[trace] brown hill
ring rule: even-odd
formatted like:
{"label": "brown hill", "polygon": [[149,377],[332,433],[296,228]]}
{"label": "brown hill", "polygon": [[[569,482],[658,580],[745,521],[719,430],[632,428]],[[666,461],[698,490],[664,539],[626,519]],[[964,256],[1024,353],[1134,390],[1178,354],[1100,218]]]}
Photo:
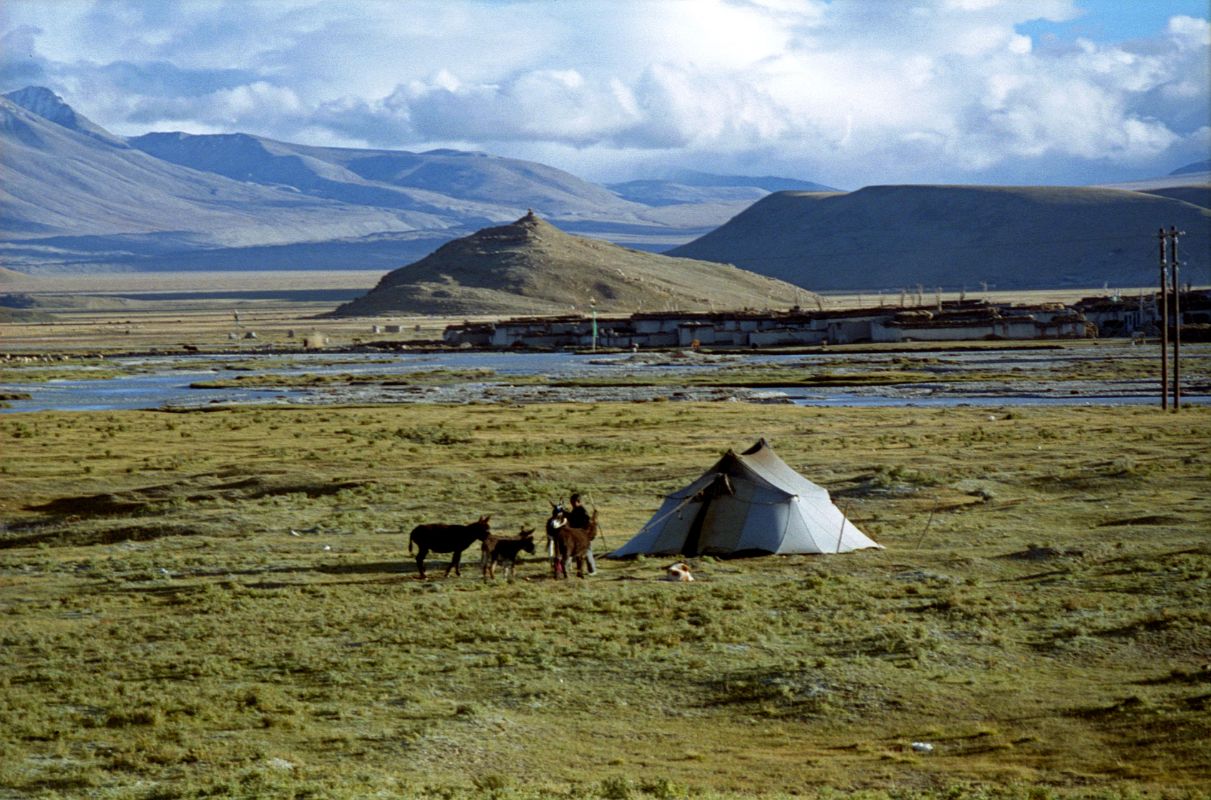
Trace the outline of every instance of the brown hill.
{"label": "brown hill", "polygon": [[446,244],[422,260],[387,274],[370,293],[338,308],[332,316],[369,316],[395,313],[476,314],[549,314],[588,310],[592,301],[601,312],[620,312],[784,307],[816,300],[811,293],[791,285],[728,265],[646,253],[566,233],[530,213],[510,225],[489,228]]}
{"label": "brown hill", "polygon": [[1187,232],[1181,241],[1184,277],[1198,285],[1205,283],[1211,261],[1211,209],[1177,199],[1136,191],[1091,187],[908,186],[875,186],[848,193],[781,192],[765,197],[721,227],[688,244],[670,251],[670,255],[729,263],[816,290],[897,290],[916,286],[975,289],[983,284],[1000,289],[1036,289],[1066,287],[1149,287],[1156,279],[1156,229],[1174,225]]}

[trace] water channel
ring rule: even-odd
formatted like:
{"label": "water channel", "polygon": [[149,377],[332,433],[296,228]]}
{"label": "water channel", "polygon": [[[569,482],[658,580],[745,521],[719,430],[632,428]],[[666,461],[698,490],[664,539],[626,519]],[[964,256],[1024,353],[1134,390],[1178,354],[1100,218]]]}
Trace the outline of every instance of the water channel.
{"label": "water channel", "polygon": [[[672,399],[794,403],[813,406],[1104,405],[1157,404],[1158,382],[1147,366],[1157,359],[1155,348],[1121,347],[1110,353],[1110,348],[1072,348],[915,352],[703,355],[693,354],[612,354],[456,352],[369,354],[297,353],[218,355],[168,355],[113,358],[96,367],[98,378],[73,378],[0,384],[0,393],[28,395],[28,399],[12,399],[2,412],[193,408],[248,404],[313,405],[352,403],[481,402],[510,403]],[[778,366],[788,370],[825,371],[834,376],[895,369],[925,370],[938,376],[939,381],[825,386],[699,387],[678,384],[675,376],[746,367]],[[193,388],[195,383],[242,375],[323,376],[404,376],[427,370],[481,371],[483,375],[455,382],[336,382],[332,385]],[[1148,378],[1077,379],[1108,358],[1138,361],[1123,374],[1145,374]],[[1211,402],[1207,376],[1193,373],[1183,400],[1196,405]],[[555,382],[589,378],[608,385],[570,388],[516,380],[541,375]],[[1211,356],[1211,346],[1201,344],[1190,353],[1204,365]],[[965,374],[1013,373],[1011,378],[965,380]],[[633,385],[638,378],[661,376],[656,385]]]}

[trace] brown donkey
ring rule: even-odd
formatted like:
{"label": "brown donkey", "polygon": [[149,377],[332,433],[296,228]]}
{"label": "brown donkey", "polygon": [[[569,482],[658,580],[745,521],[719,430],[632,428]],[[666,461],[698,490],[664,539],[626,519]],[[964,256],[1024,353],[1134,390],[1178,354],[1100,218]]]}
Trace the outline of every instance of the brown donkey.
{"label": "brown donkey", "polygon": [[517,536],[509,537],[490,535],[484,539],[481,545],[481,567],[484,578],[494,578],[497,564],[503,565],[506,578],[511,582],[514,575],[516,559],[522,551],[532,554],[535,552],[534,529],[526,529],[522,528]]}
{"label": "brown donkey", "polygon": [[574,528],[565,524],[557,528],[554,533],[555,545],[555,556],[554,577],[559,578],[562,571],[564,578],[568,577],[563,567],[569,559],[574,559],[577,567],[577,577],[583,578],[585,561],[592,541],[597,535],[597,511],[594,510],[588,526],[583,528]]}

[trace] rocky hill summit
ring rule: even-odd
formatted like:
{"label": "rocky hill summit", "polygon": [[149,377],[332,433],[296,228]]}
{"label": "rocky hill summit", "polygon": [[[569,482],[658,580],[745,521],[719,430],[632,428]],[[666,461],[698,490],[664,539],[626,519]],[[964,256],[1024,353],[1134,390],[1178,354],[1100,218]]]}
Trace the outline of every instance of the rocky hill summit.
{"label": "rocky hill summit", "polygon": [[370,293],[338,308],[333,316],[370,316],[394,313],[481,314],[544,314],[587,313],[592,306],[603,312],[621,312],[785,307],[815,301],[815,295],[789,284],[727,265],[665,256],[633,250],[599,240],[568,234],[531,212],[511,224],[483,229],[469,236],[449,242],[425,258],[387,274]]}
{"label": "rocky hill summit", "polygon": [[57,95],[45,87],[31,86],[3,95],[7,100],[39,117],[67,129],[113,146],[123,148],[127,147],[125,142],[78,113]]}

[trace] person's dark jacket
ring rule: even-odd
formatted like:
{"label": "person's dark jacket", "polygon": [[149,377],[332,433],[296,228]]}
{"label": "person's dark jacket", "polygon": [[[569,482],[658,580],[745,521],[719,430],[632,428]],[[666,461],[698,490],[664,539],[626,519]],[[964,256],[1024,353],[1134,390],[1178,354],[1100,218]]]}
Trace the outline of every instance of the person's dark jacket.
{"label": "person's dark jacket", "polygon": [[591,519],[588,510],[583,506],[578,506],[573,508],[568,512],[567,519],[569,527],[584,529],[589,526]]}

